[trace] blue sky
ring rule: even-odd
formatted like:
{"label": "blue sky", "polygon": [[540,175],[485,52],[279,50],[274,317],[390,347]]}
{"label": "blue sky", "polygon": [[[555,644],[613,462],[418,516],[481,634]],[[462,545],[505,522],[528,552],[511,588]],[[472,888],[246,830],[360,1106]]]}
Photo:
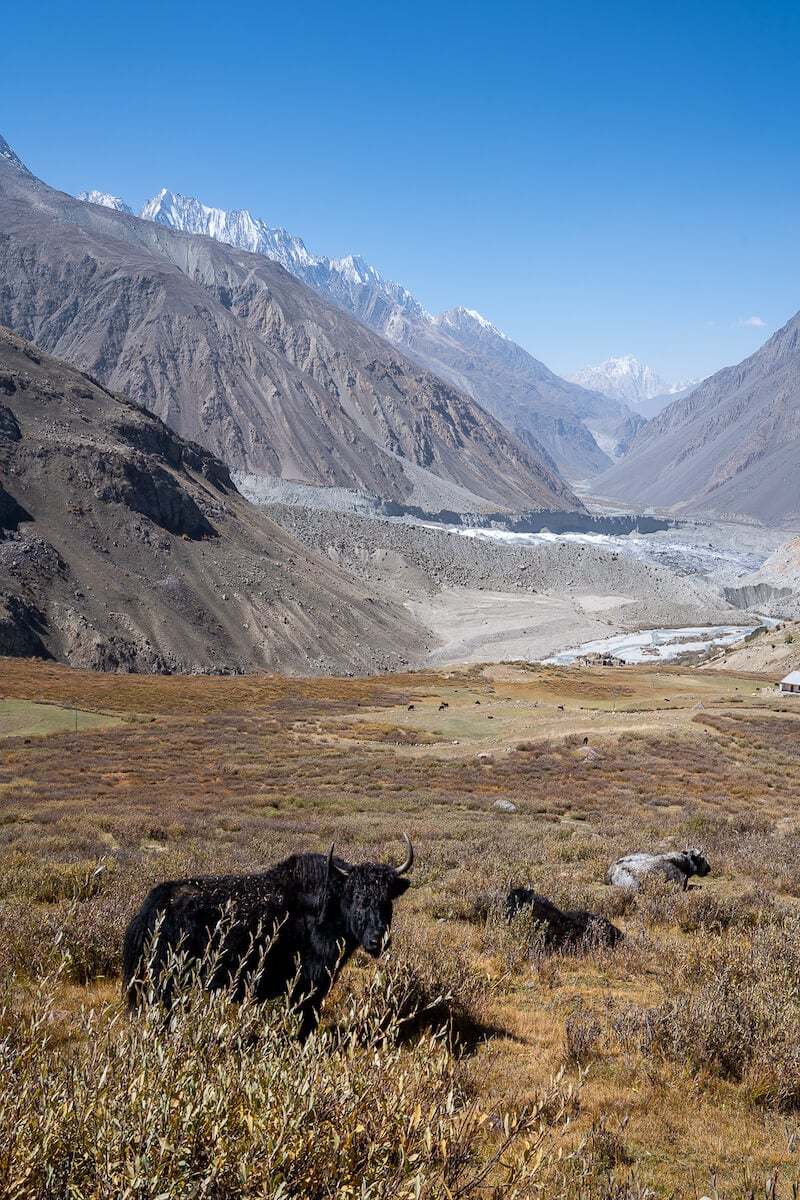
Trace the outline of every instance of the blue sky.
{"label": "blue sky", "polygon": [[777,2],[502,4],[440,3],[275,5],[268,2],[144,8],[127,4],[16,4],[3,14],[4,78],[0,131],[36,175],[69,192],[92,186],[120,194],[136,208],[163,185],[221,207],[243,207],[302,236],[311,251],[335,255],[358,251],[385,275],[402,282],[434,313],[458,304],[477,309],[553,369],[566,374],[611,355],[634,354],[670,381],[704,375],[747,356],[800,308],[799,205],[800,5]]}

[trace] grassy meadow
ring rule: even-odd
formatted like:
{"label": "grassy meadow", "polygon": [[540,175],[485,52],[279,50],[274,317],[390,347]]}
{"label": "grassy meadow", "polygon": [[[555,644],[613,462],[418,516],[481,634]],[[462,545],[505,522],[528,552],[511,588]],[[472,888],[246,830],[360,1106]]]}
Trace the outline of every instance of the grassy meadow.
{"label": "grassy meadow", "polygon": [[[365,679],[294,680],[277,677],[156,677],[93,675],[43,663],[0,658],[0,1197],[216,1198],[565,1197],[618,1200],[654,1197],[787,1200],[800,1194],[800,702],[778,696],[761,676],[661,666],[589,670],[506,665]],[[396,904],[393,949],[377,964],[356,954],[327,999],[320,1033],[302,1047],[292,1036],[292,1014],[198,995],[170,1018],[155,1009],[131,1021],[119,1000],[121,941],[126,924],[154,881],[191,874],[259,870],[293,851],[336,849],[345,859],[400,861],[405,830],[416,845],[411,891]],[[628,935],[622,948],[548,957],[524,915],[508,926],[499,909],[510,884],[530,885],[565,908],[587,908],[614,920]],[[633,849],[685,848],[699,846],[714,870],[683,893],[654,883],[635,898],[602,884],[608,862]],[[73,720],[41,726],[43,705]]]}

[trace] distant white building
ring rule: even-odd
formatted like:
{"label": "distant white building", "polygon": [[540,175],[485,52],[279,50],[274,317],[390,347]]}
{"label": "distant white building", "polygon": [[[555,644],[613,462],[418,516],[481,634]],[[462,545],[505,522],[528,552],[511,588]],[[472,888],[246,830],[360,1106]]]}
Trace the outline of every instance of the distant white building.
{"label": "distant white building", "polygon": [[780,681],[780,691],[783,693],[800,693],[800,669],[792,672]]}

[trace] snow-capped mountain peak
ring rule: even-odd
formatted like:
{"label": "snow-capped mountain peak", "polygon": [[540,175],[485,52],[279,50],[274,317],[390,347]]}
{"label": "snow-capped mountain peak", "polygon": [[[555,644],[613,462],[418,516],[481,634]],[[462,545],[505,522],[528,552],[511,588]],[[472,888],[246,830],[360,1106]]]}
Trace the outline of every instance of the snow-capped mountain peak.
{"label": "snow-capped mountain peak", "polygon": [[595,431],[620,443],[618,425],[633,416],[616,401],[565,382],[508,337],[477,310],[461,306],[433,317],[406,288],[384,277],[359,254],[331,257],[311,254],[301,239],[280,228],[273,228],[246,210],[225,211],[163,189],[142,207],[140,217],[190,234],[206,236],[273,260],[336,305],[384,337],[427,370],[476,399],[553,469],[555,464],[583,479],[611,463],[594,438]]}
{"label": "snow-capped mountain peak", "polygon": [[588,366],[569,377],[570,381],[601,392],[607,396],[634,406],[643,401],[669,392],[671,386],[663,381],[650,367],[643,364],[630,354],[620,357],[610,358],[596,366]]}
{"label": "snow-capped mountain peak", "polygon": [[323,293],[342,294],[351,287],[363,285],[380,290],[390,301],[419,315],[425,314],[423,308],[404,288],[385,279],[359,255],[350,255],[341,259],[312,255],[301,239],[282,228],[275,228],[246,210],[225,210],[204,205],[197,200],[179,195],[163,188],[153,199],[145,203],[139,215],[143,218],[191,233],[209,236],[239,248],[266,256]]}
{"label": "snow-capped mountain peak", "polygon": [[336,258],[329,260],[348,282],[375,285],[381,280],[379,273],[359,255],[349,255],[342,258]]}
{"label": "snow-capped mountain peak", "polygon": [[128,214],[133,215],[133,209],[119,197],[93,189],[80,192],[77,196],[79,200],[97,205]]}
{"label": "snow-capped mountain peak", "polygon": [[693,379],[688,379],[679,381],[671,385],[668,390],[668,395],[675,395],[687,392],[692,389],[696,388],[702,380],[698,378]]}
{"label": "snow-capped mountain peak", "polygon": [[508,337],[488,320],[475,310],[466,308],[461,305],[453,309],[441,314],[437,321],[441,324],[463,332],[467,331],[475,333],[476,326],[481,330],[509,342]]}

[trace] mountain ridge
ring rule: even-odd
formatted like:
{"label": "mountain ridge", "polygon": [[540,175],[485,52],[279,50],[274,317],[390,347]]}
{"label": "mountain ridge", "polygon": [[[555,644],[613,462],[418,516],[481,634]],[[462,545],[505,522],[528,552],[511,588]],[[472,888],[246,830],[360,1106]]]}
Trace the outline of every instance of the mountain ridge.
{"label": "mountain ridge", "polygon": [[[171,228],[204,235],[271,258],[429,370],[467,394],[498,419],[535,454],[571,478],[585,478],[606,469],[627,444],[640,421],[626,405],[564,380],[512,341],[481,314],[461,306],[433,317],[403,286],[388,280],[356,254],[339,259],[310,254],[301,238],[270,226],[244,209],[225,211],[164,188],[141,208],[142,217]],[[600,449],[598,435],[611,452]]]}
{"label": "mountain ridge", "polygon": [[0,158],[5,160],[24,174],[34,178],[32,173],[0,134]]}
{"label": "mountain ridge", "polygon": [[133,209],[120,197],[94,190],[84,191],[77,194],[77,199],[85,202],[94,204],[134,216]]}
{"label": "mountain ridge", "polygon": [[6,283],[0,298],[0,322],[147,405],[182,435],[198,441],[238,469],[325,485],[353,486],[401,502],[425,502],[425,479],[438,491],[452,487],[455,507],[463,508],[469,492],[476,508],[584,508],[549,465],[542,463],[469,399],[408,359],[269,259],[64,195],[0,158],[0,204],[3,210],[0,262]]}
{"label": "mountain ridge", "polygon": [[800,526],[800,503],[796,479],[796,465],[800,452],[800,312],[742,363],[721,370],[701,383],[690,394],[669,404],[637,434],[625,459],[595,482],[603,495],[695,512],[757,520],[768,525]]}

